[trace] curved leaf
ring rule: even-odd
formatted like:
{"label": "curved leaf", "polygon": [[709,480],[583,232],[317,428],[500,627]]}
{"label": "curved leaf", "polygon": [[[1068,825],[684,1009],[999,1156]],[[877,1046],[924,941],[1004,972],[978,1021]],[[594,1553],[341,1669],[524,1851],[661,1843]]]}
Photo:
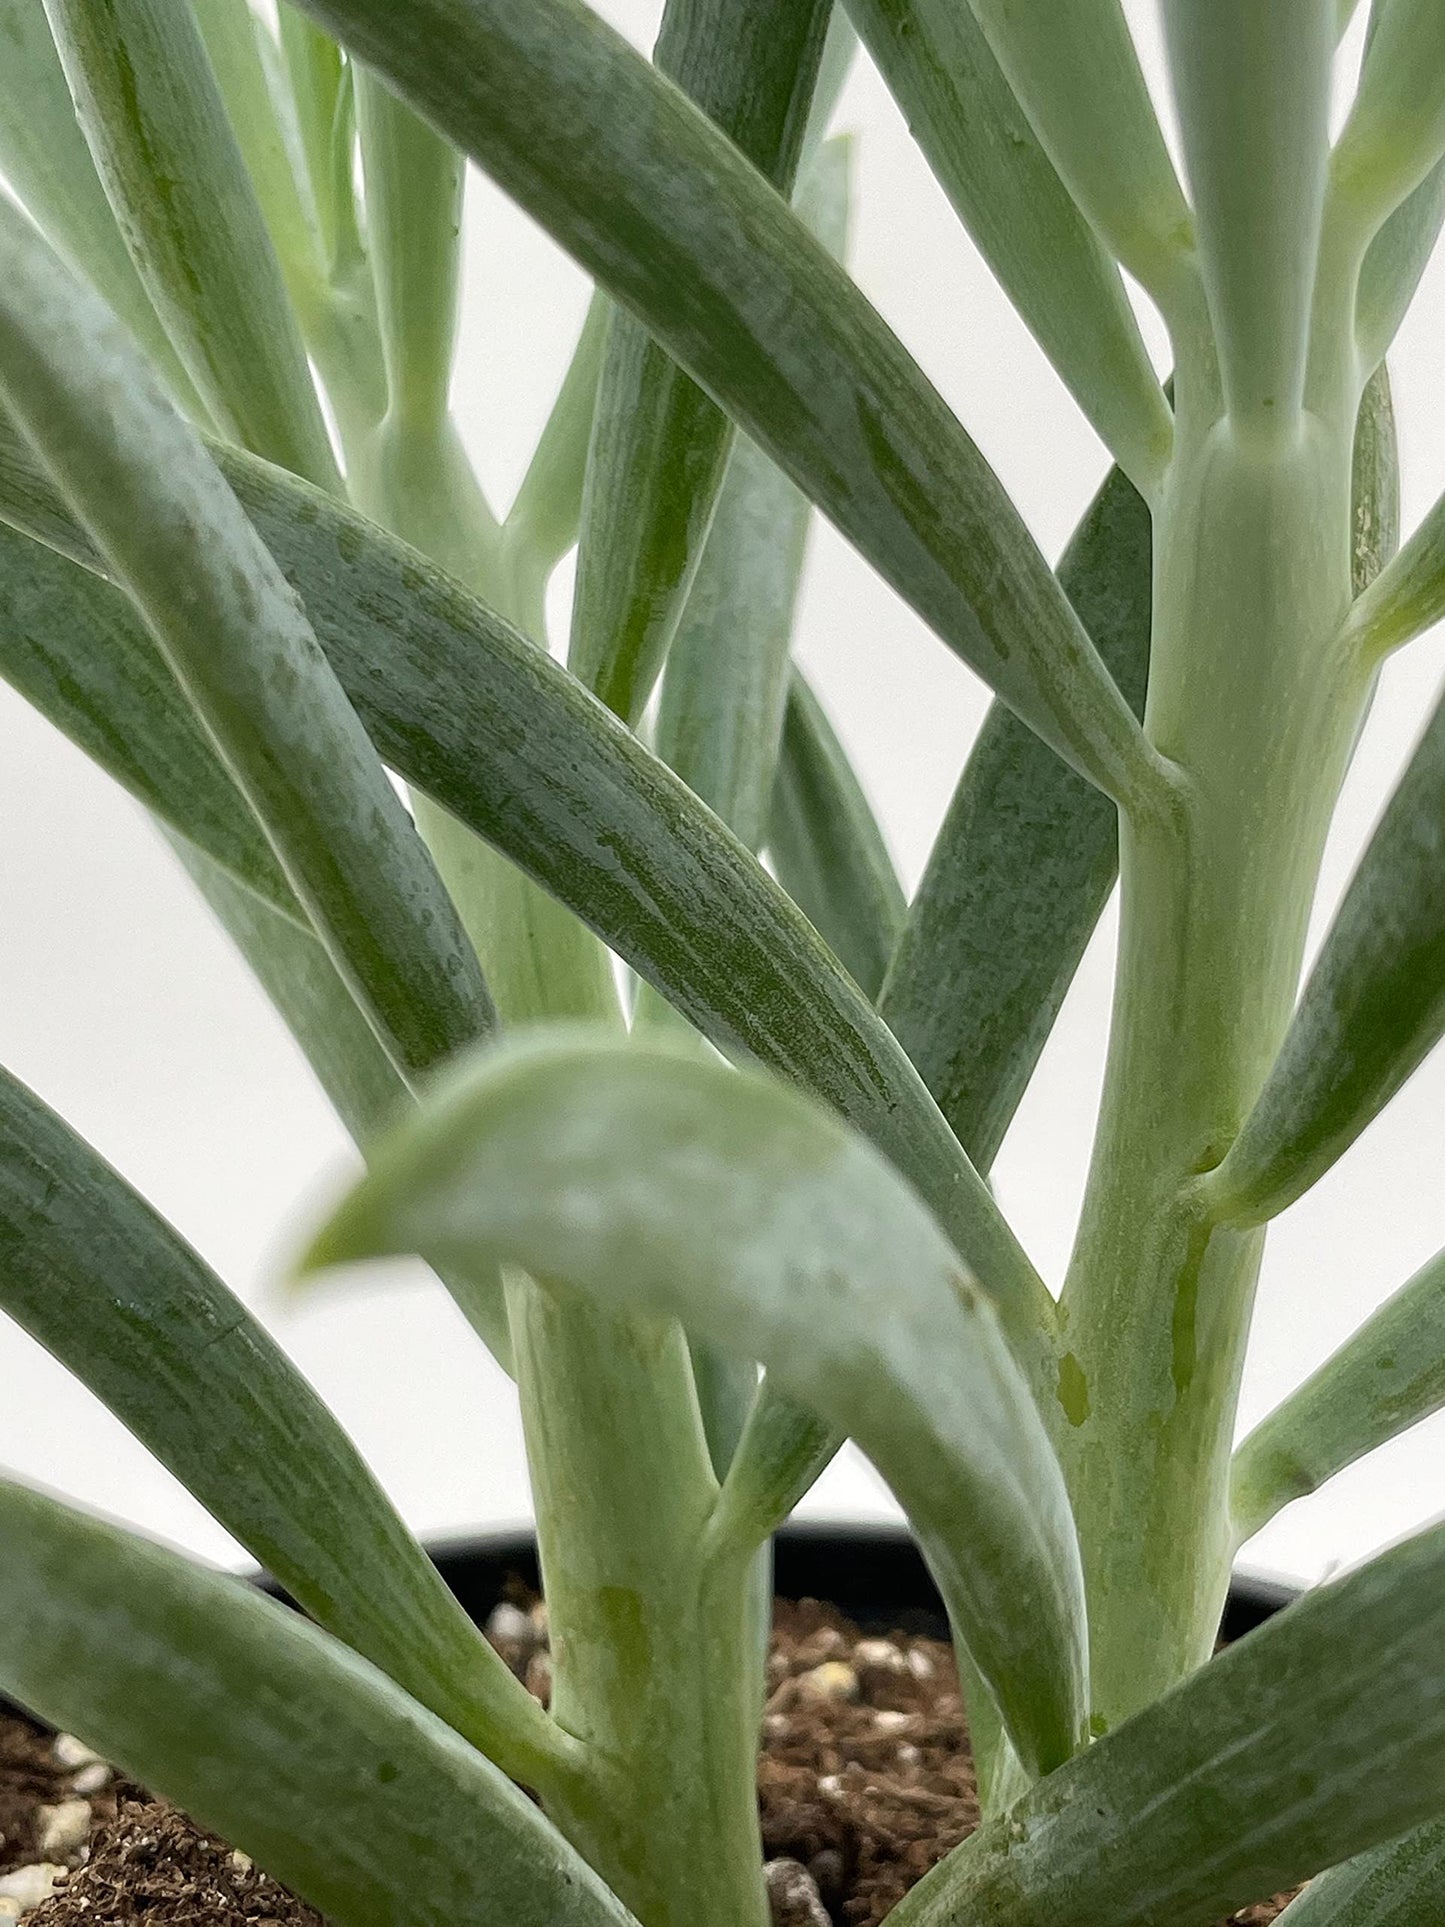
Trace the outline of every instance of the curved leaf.
{"label": "curved leaf", "polygon": [[484,167],[617,298],[635,311],[669,352],[833,519],[881,573],[1028,722],[1110,794],[1158,798],[1166,778],[1003,491],[961,426],[854,284],[709,120],[579,0],[419,0],[402,14],[386,0],[304,0],[305,10],[329,26]]}
{"label": "curved leaf", "polygon": [[258,1591],[6,1481],[0,1484],[0,1685],[53,1724],[78,1733],[106,1757],[237,1844],[341,1927],[617,1927],[636,1925],[530,1800],[491,1764],[373,1668]]}
{"label": "curved leaf", "polygon": [[1262,1222],[1303,1194],[1346,1150],[1412,1074],[1445,1029],[1445,707],[1441,701],[1356,871],[1314,965],[1288,1033],[1256,1103],[1222,1165],[1204,1181],[1210,1207],[1235,1221]]}
{"label": "curved leaf", "polygon": [[[193,845],[175,836],[172,847],[297,1042],[338,1116],[363,1151],[385,1126],[410,1107],[411,1095],[318,939],[245,889]],[[507,1372],[512,1372],[512,1349],[501,1278],[495,1271],[463,1274],[451,1268],[441,1280],[471,1326]]]}
{"label": "curved leaf", "polygon": [[307,927],[306,917],[250,807],[218,756],[183,692],[128,600],[108,582],[83,572],[48,547],[6,527],[0,529],[0,675],[98,764],[171,827],[295,925]]}
{"label": "curved leaf", "polygon": [[[993,1294],[1023,1360],[1035,1358],[1054,1304],[894,1039],[785,893],[679,780],[562,668],[419,554],[327,496],[236,451],[218,451],[222,470],[305,602],[338,676],[388,764],[496,847],[579,916],[722,1050],[762,1060],[833,1104],[907,1175]],[[93,551],[43,479],[0,439],[0,513],[94,563]]]}
{"label": "curved leaf", "polygon": [[87,0],[45,0],[85,132],[141,277],[216,424],[245,445],[324,486],[340,487],[335,461],[275,252],[215,80],[198,26],[186,0],[113,0],[99,9]]}
{"label": "curved leaf", "polygon": [[205,414],[130,257],[76,117],[73,101],[41,0],[0,0],[0,67],[6,79],[0,90],[0,171],[36,221],[77,270],[87,276],[130,329],[179,399],[195,415]]}
{"label": "curved leaf", "polygon": [[760,1384],[732,1457],[710,1528],[710,1536],[717,1544],[745,1551],[762,1544],[782,1526],[837,1453],[843,1436],[824,1420],[780,1390],[769,1373]]}
{"label": "curved leaf", "polygon": [[1007,0],[969,0],[1008,82],[1069,192],[1115,256],[1156,298],[1167,297],[1192,239],[1190,215],[1163,138],[1120,0],[1073,0],[1066,9],[1044,9]]}
{"label": "curved leaf", "polygon": [[610,307],[604,295],[593,294],[574,353],[505,523],[506,538],[527,550],[545,576],[578,540],[587,455],[610,316]]}
{"label": "curved leaf", "polygon": [[1231,1484],[1231,1509],[1240,1542],[1253,1534],[1284,1506],[1311,1493],[1351,1463],[1445,1405],[1445,1256],[1444,1252],[1428,1263],[1245,1439],[1234,1455]]}
{"label": "curved leaf", "polygon": [[1445,163],[1440,163],[1392,214],[1371,243],[1362,266],[1356,308],[1356,324],[1363,363],[1368,367],[1382,362],[1409,308],[1433,253],[1445,219]]}
{"label": "curved leaf", "polygon": [[489,1027],[493,1015],[479,967],[429,858],[286,581],[198,439],[160,393],[123,331],[93,292],[74,281],[23,217],[0,204],[0,391],[119,581],[124,584],[252,806],[307,913],[404,1074],[413,1075]]}
{"label": "curved leaf", "polygon": [[[641,718],[665,658],[701,556],[726,466],[732,425],[632,314],[615,313],[608,334],[588,465],[568,665],[613,711],[634,726]],[[668,0],[653,55],[656,68],[683,89],[773,185],[789,194],[800,153],[833,0]]]}
{"label": "curved leaf", "polygon": [[563,1749],[545,1716],[467,1619],[328,1409],[237,1299],[193,1251],[100,1156],[18,1081],[0,1071],[0,1306],[91,1389],[187,1488],[314,1616],[472,1740],[523,1777],[545,1773]]}
{"label": "curved leaf", "polygon": [[1351,112],[1335,143],[1331,163],[1333,213],[1362,244],[1371,240],[1387,218],[1416,190],[1445,155],[1445,18],[1432,0],[1392,0],[1372,21],[1369,45]]}
{"label": "curved leaf", "polygon": [[905,919],[905,899],[877,821],[828,718],[800,671],[793,671],[768,822],[767,847],[779,879],[868,997],[876,996]]}
{"label": "curved leaf", "polygon": [[1345,630],[1346,638],[1374,662],[1426,632],[1445,612],[1445,495],[1438,499],[1399,553],[1353,606]]}
{"label": "curved leaf", "polygon": [[859,1440],[899,1495],[923,1541],[958,1630],[1001,1708],[1022,1759],[1036,1771],[1055,1767],[1079,1744],[1087,1694],[1081,1572],[1063,1480],[1038,1414],[986,1300],[975,1291],[927,1212],[877,1153],[821,1108],[760,1074],[574,1030],[500,1049],[453,1078],[386,1145],[310,1251],[309,1266],[413,1250],[421,1243],[443,1255],[516,1263],[537,1276],[555,1279],[606,1307],[676,1317],[719,1348],[762,1360],[780,1387]]}
{"label": "curved leaf", "polygon": [[[884,981],[878,1006],[981,1171],[991,1167],[1118,873],[1118,829],[1116,808],[1061,762],[1000,705],[994,704],[976,741],[938,835]],[[1134,712],[1142,715],[1151,633],[1152,533],[1149,509],[1117,469],[1099,491],[1058,566],[1060,580]]]}
{"label": "curved leaf", "polygon": [[1445,1884],[1445,1822],[1435,1820],[1318,1876],[1279,1918],[1290,1927],[1435,1927],[1440,1911],[1440,1896]]}
{"label": "curved leaf", "polygon": [[920,1882],[891,1915],[890,1927],[1095,1927],[1200,1927],[1438,1815],[1445,1762],[1445,1529],[1435,1527],[1289,1607],[1024,1796],[1004,1818],[981,1829]]}
{"label": "curved leaf", "polygon": [[1006,292],[1103,440],[1139,486],[1156,484],[1172,438],[1172,420],[1116,266],[1064,187],[1002,73],[966,0],[850,0],[861,33],[941,186]]}

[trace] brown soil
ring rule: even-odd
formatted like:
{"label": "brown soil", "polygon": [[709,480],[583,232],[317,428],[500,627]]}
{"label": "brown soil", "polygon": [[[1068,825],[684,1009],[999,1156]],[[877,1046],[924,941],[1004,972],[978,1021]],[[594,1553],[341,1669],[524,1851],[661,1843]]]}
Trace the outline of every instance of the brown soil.
{"label": "brown soil", "polygon": [[[952,1652],[944,1643],[904,1633],[870,1637],[827,1605],[779,1601],[770,1660],[758,1793],[776,1927],[875,1927],[915,1882],[977,1825],[979,1816],[973,1768]],[[55,1890],[22,1918],[33,1927],[324,1927],[317,1914],[182,1814],[119,1780],[76,1747],[0,1709],[0,1927],[16,1917],[5,1875],[48,1861]],[[489,1629],[499,1649],[540,1698],[550,1686],[543,1611],[516,1604],[501,1608]],[[1235,1915],[1228,1927],[1265,1927],[1285,1904],[1283,1898]],[[78,1799],[90,1807],[89,1824],[76,1825]],[[71,1845],[65,1846],[62,1820],[69,1813]]]}

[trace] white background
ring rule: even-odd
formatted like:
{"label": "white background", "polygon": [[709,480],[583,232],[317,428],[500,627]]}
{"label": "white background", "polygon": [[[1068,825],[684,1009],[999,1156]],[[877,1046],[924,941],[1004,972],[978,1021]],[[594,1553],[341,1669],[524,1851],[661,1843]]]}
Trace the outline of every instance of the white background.
{"label": "white background", "polygon": [[[139,810],[0,685],[0,1060],[35,1087],[157,1204],[258,1311],[338,1411],[413,1524],[429,1533],[525,1519],[529,1504],[514,1396],[437,1287],[397,1271],[360,1277],[300,1310],[279,1301],[276,1285],[291,1253],[354,1164],[346,1141],[291,1043]],[[957,226],[874,72],[860,60],[836,124],[859,135],[852,263],[860,281],[959,412],[1052,557],[1105,469],[1101,450]],[[1244,1394],[1245,1426],[1276,1402],[1445,1239],[1445,1065],[1437,1058],[1319,1188],[1278,1225],[1269,1249]],[[987,703],[981,687],[825,526],[816,530],[804,592],[800,647],[874,796],[910,888]],[[459,417],[495,504],[508,500],[554,392],[587,300],[581,276],[484,182],[474,180],[468,208],[464,358],[455,389]],[[16,1329],[0,1318],[0,1463],[214,1558],[236,1558],[235,1547],[93,1401]],[[1104,1050],[1113,925],[1106,917],[996,1170],[1001,1201],[1048,1278],[1059,1279],[1077,1207]],[[1248,1563],[1307,1580],[1365,1554],[1445,1508],[1441,1419],[1425,1424],[1278,1521],[1247,1551]],[[1324,880],[1317,936],[1441,680],[1440,636],[1420,640],[1388,669],[1343,802]],[[1401,428],[1406,526],[1412,525],[1445,483],[1445,273],[1430,276],[1391,361]],[[844,1459],[827,1475],[807,1509],[830,1515],[887,1515],[891,1503],[861,1462]],[[650,0],[604,0],[606,14],[644,46],[656,23]],[[1152,5],[1131,7],[1152,78],[1160,72]]]}

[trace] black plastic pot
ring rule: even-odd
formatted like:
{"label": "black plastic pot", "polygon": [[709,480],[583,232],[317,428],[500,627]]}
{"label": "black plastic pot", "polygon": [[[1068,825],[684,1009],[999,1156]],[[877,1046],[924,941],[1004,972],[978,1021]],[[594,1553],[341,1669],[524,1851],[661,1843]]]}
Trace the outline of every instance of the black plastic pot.
{"label": "black plastic pot", "polygon": [[[947,1636],[941,1600],[915,1543],[902,1528],[881,1524],[808,1523],[788,1525],[774,1540],[774,1591],[783,1598],[811,1597],[835,1604],[866,1630],[895,1629],[937,1637]],[[525,1530],[445,1540],[428,1547],[442,1574],[471,1616],[481,1624],[502,1597],[509,1578],[537,1591],[539,1578],[535,1541]],[[1295,1595],[1291,1588],[1256,1576],[1235,1574],[1221,1630],[1226,1641],[1238,1638],[1287,1605]]]}

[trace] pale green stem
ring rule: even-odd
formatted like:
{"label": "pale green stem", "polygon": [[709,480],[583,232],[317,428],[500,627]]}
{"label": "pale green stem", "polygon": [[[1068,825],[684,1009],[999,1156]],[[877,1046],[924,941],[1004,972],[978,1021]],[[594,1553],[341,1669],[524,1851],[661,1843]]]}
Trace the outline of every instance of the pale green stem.
{"label": "pale green stem", "polygon": [[1220,1159],[1248,1110],[1289,1021],[1325,833],[1368,692],[1368,675],[1336,638],[1350,595],[1352,433],[1357,387],[1343,388],[1328,416],[1304,415],[1298,435],[1276,444],[1241,439],[1220,417],[1217,390],[1198,349],[1179,375],[1177,453],[1157,519],[1155,603],[1147,730],[1154,747],[1179,766],[1184,782],[1176,821],[1125,825],[1121,835],[1122,923],[1113,1027],[1101,1122],[1075,1256],[1066,1286],[1058,1437],[1074,1495],[1089,1593],[1096,1730],[1114,1726],[1208,1658],[1227,1584],[1233,1542],[1228,1509],[1229,1438],[1263,1233],[1210,1226],[1197,1201],[1195,1178]]}
{"label": "pale green stem", "polygon": [[[756,1620],[748,1560],[706,1561],[703,1536],[718,1493],[699,1413],[686,1339],[676,1324],[613,1317],[516,1274],[506,1286],[514,1368],[521,1398],[552,1644],[555,1716],[586,1748],[588,1779],[548,1806],[560,1826],[647,1927],[766,1927],[755,1782],[760,1701]],[[615,1024],[621,1017],[606,950],[577,919],[447,813],[418,796],[416,817],[480,955],[504,1020],[581,1016]],[[389,415],[385,434],[371,438],[355,468],[368,509],[470,582],[513,619],[534,624],[546,566],[534,559],[514,575],[503,562],[495,526],[448,422],[429,435]]]}

